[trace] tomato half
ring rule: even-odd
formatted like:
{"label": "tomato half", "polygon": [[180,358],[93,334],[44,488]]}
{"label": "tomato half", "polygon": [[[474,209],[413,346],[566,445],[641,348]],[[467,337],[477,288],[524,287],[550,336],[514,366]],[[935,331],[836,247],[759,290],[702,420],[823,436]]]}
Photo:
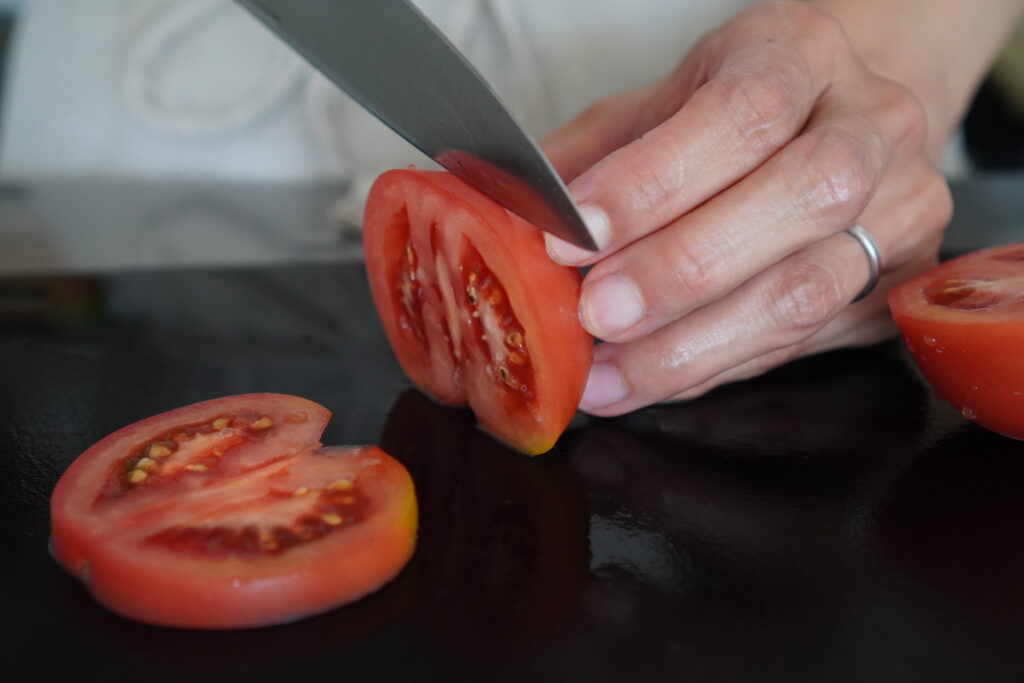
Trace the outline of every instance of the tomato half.
{"label": "tomato half", "polygon": [[85,583],[99,601],[124,616],[159,625],[196,628],[244,628],[288,621],[347,603],[381,587],[398,573],[412,555],[418,521],[413,483],[403,466],[374,446],[324,448],[317,442],[331,414],[323,406],[297,397],[273,394],[249,394],[211,400],[163,413],[118,430],[79,455],[59,481],[51,499],[52,551],[59,564]]}
{"label": "tomato half", "polygon": [[894,288],[889,296],[890,309],[915,362],[940,396],[961,410],[963,416],[1004,435],[1024,440],[1024,242],[977,251],[947,262]]}
{"label": "tomato half", "polygon": [[482,427],[512,446],[531,455],[549,450],[574,414],[584,387],[591,357],[591,339],[583,329],[577,314],[581,277],[577,270],[557,265],[547,257],[541,232],[446,171],[392,170],[379,177],[369,194],[364,221],[364,252],[371,289],[383,327],[403,369],[414,383],[444,404],[469,404]]}

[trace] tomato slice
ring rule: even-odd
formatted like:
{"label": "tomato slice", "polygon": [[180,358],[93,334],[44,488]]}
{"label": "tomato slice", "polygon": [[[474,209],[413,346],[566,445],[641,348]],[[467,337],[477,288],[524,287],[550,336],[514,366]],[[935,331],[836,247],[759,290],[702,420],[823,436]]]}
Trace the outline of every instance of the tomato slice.
{"label": "tomato slice", "polygon": [[100,602],[124,616],[159,625],[195,628],[244,628],[288,621],[344,604],[376,590],[396,575],[413,554],[418,511],[412,481],[404,467],[374,446],[324,448],[317,442],[331,414],[322,406],[298,397],[273,394],[249,394],[211,400],[163,413],[118,430],[84,452],[61,477],[51,499],[51,540],[53,555],[65,569],[82,579]]}
{"label": "tomato slice", "polygon": [[385,331],[403,369],[415,384],[444,404],[469,404],[483,428],[512,446],[531,455],[549,451],[572,417],[582,393],[590,363],[592,341],[580,324],[577,311],[581,277],[577,270],[557,265],[547,257],[541,232],[446,171],[392,170],[378,178],[368,198],[364,223],[364,254],[373,297]]}
{"label": "tomato slice", "polygon": [[947,262],[894,288],[889,296],[889,306],[908,348],[919,368],[940,396],[958,408],[965,417],[1006,436],[1024,439],[1024,282],[1024,242],[977,251]]}

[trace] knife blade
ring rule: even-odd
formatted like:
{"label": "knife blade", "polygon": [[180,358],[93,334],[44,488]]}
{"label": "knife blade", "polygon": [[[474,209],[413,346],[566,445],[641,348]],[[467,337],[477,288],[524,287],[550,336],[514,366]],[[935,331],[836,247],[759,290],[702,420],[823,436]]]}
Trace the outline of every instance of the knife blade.
{"label": "knife blade", "polygon": [[592,250],[598,248],[561,179],[533,140],[517,122],[483,78],[421,12],[406,0],[237,0],[323,74],[401,136],[444,167],[526,220],[571,243]]}

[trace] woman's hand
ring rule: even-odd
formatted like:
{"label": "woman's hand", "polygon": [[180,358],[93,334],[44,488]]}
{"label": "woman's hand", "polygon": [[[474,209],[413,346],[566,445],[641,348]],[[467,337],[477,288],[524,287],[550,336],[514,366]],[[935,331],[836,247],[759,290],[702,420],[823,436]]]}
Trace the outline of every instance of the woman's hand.
{"label": "woman's hand", "polygon": [[[760,5],[743,12],[699,42],[670,77],[651,86],[601,101],[543,141],[546,152],[564,177],[602,249],[595,255],[548,236],[548,249],[555,261],[578,266],[593,265],[584,282],[579,312],[586,329],[607,343],[595,346],[594,364],[580,408],[595,415],[617,415],[666,399],[695,397],[724,382],[750,377],[794,358],[842,346],[871,344],[893,333],[884,298],[891,286],[933,265],[951,210],[950,191],[933,163],[941,143],[929,138],[925,109],[910,89],[878,75],[859,57],[840,21],[807,3],[787,2]],[[870,277],[863,247],[843,230],[859,223],[875,238],[882,258],[882,279],[870,297],[850,305]]]}

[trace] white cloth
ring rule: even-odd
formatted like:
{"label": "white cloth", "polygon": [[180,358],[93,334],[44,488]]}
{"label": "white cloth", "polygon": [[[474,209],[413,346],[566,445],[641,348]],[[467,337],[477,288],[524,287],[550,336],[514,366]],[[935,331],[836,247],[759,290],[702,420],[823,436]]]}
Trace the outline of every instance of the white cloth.
{"label": "white cloth", "polygon": [[[223,0],[26,0],[13,42],[0,143],[0,176],[11,179],[89,174],[93,176],[245,180],[350,179],[360,186],[384,169],[427,160],[322,78],[237,5]],[[673,67],[698,36],[753,0],[416,0],[423,10],[481,71],[528,130],[538,136],[565,122],[594,99],[661,77]]]}

